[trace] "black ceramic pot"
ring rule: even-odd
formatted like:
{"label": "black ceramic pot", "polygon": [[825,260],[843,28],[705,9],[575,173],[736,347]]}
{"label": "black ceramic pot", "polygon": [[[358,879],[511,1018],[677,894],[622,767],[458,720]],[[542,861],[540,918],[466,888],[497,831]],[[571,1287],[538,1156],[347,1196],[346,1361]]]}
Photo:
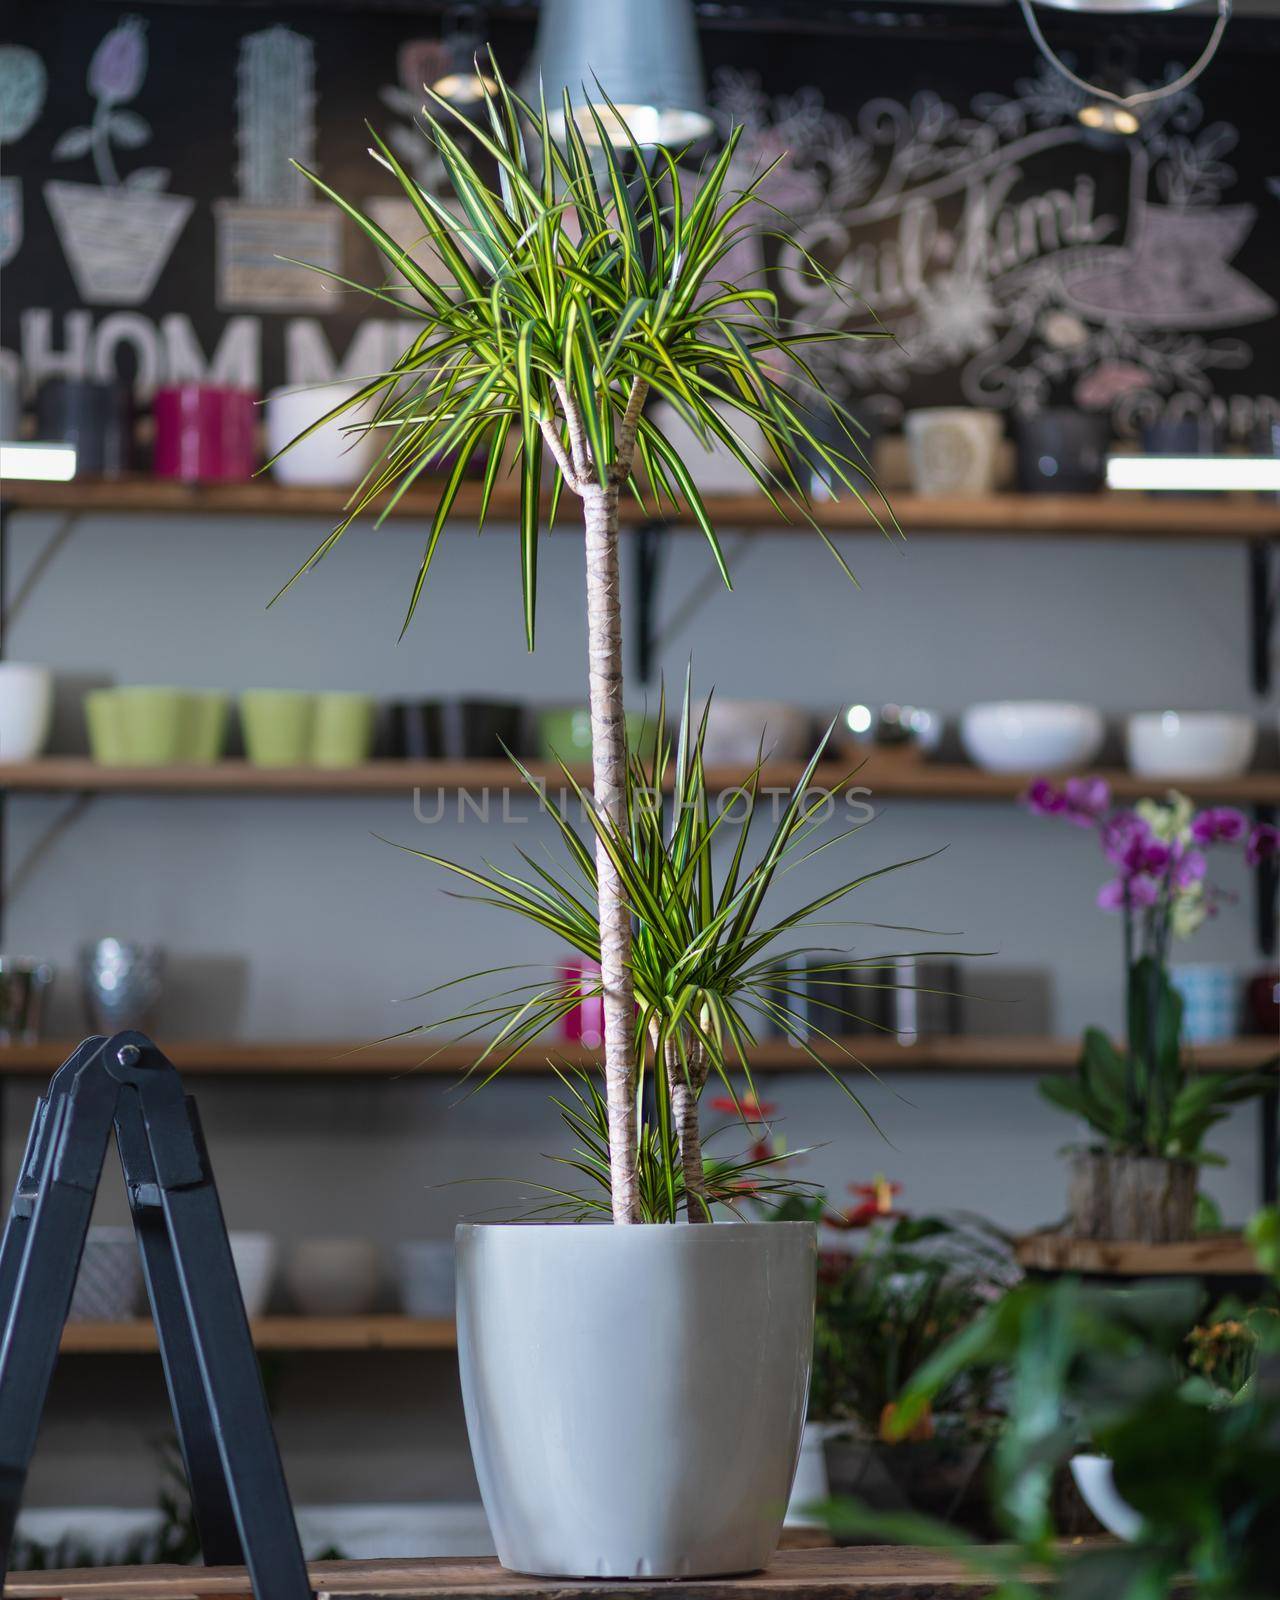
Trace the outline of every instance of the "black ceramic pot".
{"label": "black ceramic pot", "polygon": [[525,755],[526,749],[523,709],[519,704],[484,700],[395,702],[390,706],[389,751],[392,757],[407,759],[502,759],[506,753]]}
{"label": "black ceramic pot", "polygon": [[1109,431],[1107,420],[1101,415],[1067,408],[1051,408],[1014,419],[1014,432],[1017,448],[1018,481],[1021,491],[1029,494],[1077,494],[1097,492],[1104,484]]}
{"label": "black ceramic pot", "polygon": [[892,967],[848,967],[825,972],[813,970],[826,963],[811,963],[806,974],[805,1021],[813,1034],[839,1038],[881,1034],[894,1026],[893,991],[886,986],[895,981]]}
{"label": "black ceramic pot", "polygon": [[1220,429],[1212,417],[1204,413],[1163,419],[1143,425],[1140,436],[1143,453],[1151,455],[1213,455],[1219,452],[1221,445]]}
{"label": "black ceramic pot", "polygon": [[121,381],[99,382],[87,380],[54,378],[43,382],[36,396],[37,438],[43,442],[73,443],[77,451],[76,472],[78,477],[119,477],[133,467],[133,407],[131,386]]}

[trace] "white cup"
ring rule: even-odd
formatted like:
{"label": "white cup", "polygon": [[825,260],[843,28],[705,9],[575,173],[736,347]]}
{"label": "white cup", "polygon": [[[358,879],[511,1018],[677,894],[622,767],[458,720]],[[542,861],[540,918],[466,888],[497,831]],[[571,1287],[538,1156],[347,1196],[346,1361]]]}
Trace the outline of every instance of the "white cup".
{"label": "white cup", "polygon": [[[272,475],[283,484],[297,486],[348,486],[359,481],[377,456],[378,440],[374,434],[349,431],[352,424],[369,416],[365,408],[338,417],[299,442],[271,466]],[[316,388],[275,388],[266,397],[265,420],[268,455],[273,456],[343,400],[359,393],[359,386],[351,384],[329,384]]]}
{"label": "white cup", "polygon": [[32,760],[42,752],[48,736],[53,707],[53,678],[47,667],[14,662],[0,663],[0,762],[18,762]]}

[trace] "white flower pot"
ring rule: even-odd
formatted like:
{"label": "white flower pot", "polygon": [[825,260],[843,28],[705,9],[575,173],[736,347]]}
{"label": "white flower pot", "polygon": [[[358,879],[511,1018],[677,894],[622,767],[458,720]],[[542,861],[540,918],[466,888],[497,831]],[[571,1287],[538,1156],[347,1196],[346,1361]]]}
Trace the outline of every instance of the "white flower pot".
{"label": "white flower pot", "polygon": [[138,305],[148,300],[195,203],[190,197],[124,186],[111,188],[52,179],[44,184],[43,192],[81,299],[90,305]]}
{"label": "white flower pot", "polygon": [[816,1229],[809,1223],[767,1223],[689,1226],[462,1225],[457,1229],[459,1358],[466,1419],[482,1497],[500,1561],[509,1569],[536,1575],[620,1578],[692,1578],[759,1570],[776,1548],[798,1455],[812,1354]]}
{"label": "white flower pot", "polygon": [[[744,494],[757,492],[756,481],[748,470],[720,440],[705,443],[670,404],[664,401],[653,406],[653,420],[685,463],[700,494]],[[733,408],[721,403],[714,407],[727,427],[738,436],[750,458],[761,471],[769,472],[775,459],[760,428]]]}
{"label": "white flower pot", "polygon": [[[271,465],[272,477],[284,484],[298,486],[348,486],[358,482],[375,459],[379,442],[376,434],[347,431],[362,413],[346,413],[302,440]],[[270,458],[344,399],[358,392],[356,384],[331,384],[313,388],[277,388],[267,395],[265,410],[267,451]]]}
{"label": "white flower pot", "polygon": [[381,1263],[378,1249],[372,1241],[359,1238],[314,1238],[301,1241],[288,1253],[284,1273],[286,1285],[300,1312],[312,1316],[352,1316],[367,1312],[376,1300],[381,1276]]}
{"label": "white flower pot", "polygon": [[1107,1531],[1128,1543],[1140,1537],[1143,1523],[1141,1515],[1121,1497],[1115,1486],[1113,1462],[1103,1455],[1083,1453],[1071,1457],[1070,1468],[1077,1487],[1087,1507]]}
{"label": "white flower pot", "polygon": [[53,708],[53,679],[49,669],[42,666],[4,661],[0,666],[0,762],[19,762],[33,759],[41,754],[48,736]]}
{"label": "white flower pot", "polygon": [[263,1314],[273,1285],[279,1245],[274,1237],[265,1233],[232,1231],[228,1236],[238,1283],[246,1314],[251,1319]]}
{"label": "white flower pot", "polygon": [[137,1314],[143,1286],[141,1258],[134,1229],[131,1225],[122,1227],[93,1226],[88,1231],[69,1311],[70,1321],[128,1321]]}
{"label": "white flower pot", "polygon": [[706,715],[706,729],[703,753],[707,766],[753,766],[762,751],[765,761],[805,760],[811,753],[812,718],[804,709],[777,702],[736,700],[718,697],[712,699]]}

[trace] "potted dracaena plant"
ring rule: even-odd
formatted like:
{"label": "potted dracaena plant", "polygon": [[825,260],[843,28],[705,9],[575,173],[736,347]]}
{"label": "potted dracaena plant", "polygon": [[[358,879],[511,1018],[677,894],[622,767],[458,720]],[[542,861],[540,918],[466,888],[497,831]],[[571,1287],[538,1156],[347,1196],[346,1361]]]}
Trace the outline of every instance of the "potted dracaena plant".
{"label": "potted dracaena plant", "polygon": [[[352,494],[343,518],[301,570],[323,557],[362,512],[386,513],[423,473],[446,466],[404,623],[408,627],[472,459],[484,459],[477,520],[482,527],[504,470],[519,476],[518,532],[526,639],[532,648],[545,464],[553,519],[566,487],[583,506],[593,794],[578,791],[589,826],[585,842],[566,821],[560,832],[582,885],[548,883],[536,867],[516,908],[598,960],[604,1019],[603,1086],[585,1101],[599,1134],[581,1163],[602,1188],[579,1208],[622,1227],[464,1227],[459,1240],[459,1335],[468,1425],[501,1560],[521,1570],[554,1574],[679,1575],[749,1570],[766,1560],[776,1539],[803,1414],[811,1341],[815,1233],[810,1223],[679,1229],[630,1226],[644,1221],[709,1221],[718,1198],[698,1145],[697,1096],[753,1040],[742,1005],[796,1035],[804,1032],[797,998],[764,963],[775,933],[760,926],[760,903],[786,855],[818,820],[804,796],[816,755],[759,862],[749,866],[740,843],[719,888],[712,883],[713,824],[701,756],[702,732],[686,696],[674,776],[680,796],[674,832],[646,826],[625,744],[618,567],[619,506],[626,497],[680,506],[697,522],[727,583],[719,542],[691,468],[644,407],[659,395],[702,443],[729,452],[768,499],[818,527],[792,461],[803,452],[860,499],[866,468],[848,427],[838,448],[814,414],[844,415],[823,393],[806,359],[806,345],[858,335],[792,328],[769,288],[721,281],[766,172],[736,193],[728,185],[740,132],[692,179],[667,152],[614,151],[601,113],[563,101],[564,131],[507,87],[495,65],[481,123],[466,123],[429,91],[421,125],[454,191],[444,200],[423,191],[375,132],[373,153],[398,182],[451,281],[426,275],[403,245],[308,172],[376,246],[408,287],[364,289],[417,322],[403,356],[306,431],[337,421],[382,440],[378,459]],[[581,997],[575,990],[520,997],[481,1060],[490,1069]],[[673,757],[661,740],[642,787],[662,791]],[[734,418],[772,453],[767,461],[740,437]],[[813,910],[849,892],[853,882],[817,898]]]}
{"label": "potted dracaena plant", "polygon": [[1224,806],[1195,811],[1189,799],[1171,790],[1164,800],[1141,800],[1134,808],[1113,807],[1107,783],[1097,777],[1068,780],[1063,786],[1037,779],[1026,796],[1031,810],[1092,830],[1116,875],[1098,892],[1099,907],[1122,915],[1125,985],[1125,1046],[1118,1049],[1101,1029],[1087,1029],[1074,1076],[1045,1079],[1040,1090],[1052,1103],[1085,1121],[1092,1135],[1087,1146],[1072,1152],[1069,1206],[1071,1228],[1076,1237],[1158,1243],[1189,1239],[1194,1235],[1198,1168],[1219,1159],[1204,1149],[1204,1138],[1233,1104],[1256,1095],[1275,1081],[1273,1070],[1226,1075],[1194,1072],[1181,1039],[1183,1003],[1169,975],[1171,941],[1191,936],[1216,907],[1217,895],[1207,880],[1206,850],[1225,847],[1241,849],[1252,867],[1275,855],[1280,834],[1267,822],[1250,827],[1242,812]]}

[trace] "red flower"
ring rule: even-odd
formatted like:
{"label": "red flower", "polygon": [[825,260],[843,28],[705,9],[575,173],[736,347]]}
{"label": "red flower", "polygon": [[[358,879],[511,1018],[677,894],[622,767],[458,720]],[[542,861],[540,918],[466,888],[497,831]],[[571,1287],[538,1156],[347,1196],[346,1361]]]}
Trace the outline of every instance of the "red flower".
{"label": "red flower", "polygon": [[901,1192],[901,1184],[891,1182],[880,1174],[871,1183],[849,1184],[849,1191],[860,1199],[860,1203],[842,1217],[834,1216],[826,1220],[833,1226],[848,1229],[864,1228],[880,1220],[892,1219],[902,1215],[893,1207],[893,1198]]}
{"label": "red flower", "polygon": [[724,1095],[714,1098],[711,1103],[713,1109],[728,1115],[738,1116],[743,1120],[749,1122],[765,1122],[776,1112],[777,1106],[772,1103],[759,1101],[754,1094],[747,1094],[740,1097],[736,1103],[731,1096]]}

